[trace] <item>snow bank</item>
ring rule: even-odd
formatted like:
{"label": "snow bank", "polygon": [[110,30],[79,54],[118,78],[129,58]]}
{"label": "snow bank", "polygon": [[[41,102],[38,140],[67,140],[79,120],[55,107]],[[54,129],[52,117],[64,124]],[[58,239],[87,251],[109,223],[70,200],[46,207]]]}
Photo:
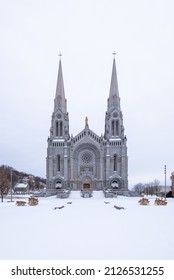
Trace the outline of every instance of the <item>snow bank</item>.
{"label": "snow bank", "polygon": [[[39,205],[35,206],[16,206],[15,202],[7,204],[7,200],[0,204],[1,225],[0,236],[0,240],[4,240],[0,246],[0,260],[19,259],[48,259],[73,260],[78,259],[99,260],[106,259],[111,260],[140,259],[174,259],[174,240],[172,237],[174,230],[174,220],[171,215],[174,209],[174,199],[168,199],[168,206],[154,206],[154,198],[150,198],[150,205],[146,206],[140,206],[137,198],[120,197],[108,199],[105,199],[102,192],[94,192],[93,198],[80,198],[80,192],[71,192],[69,199],[59,199],[55,197],[47,198],[39,198]],[[123,206],[126,210],[116,210],[113,205]],[[54,210],[54,207],[65,206],[65,208]],[[70,200],[73,204],[67,204]],[[27,200],[27,198],[22,198],[22,200]]]}

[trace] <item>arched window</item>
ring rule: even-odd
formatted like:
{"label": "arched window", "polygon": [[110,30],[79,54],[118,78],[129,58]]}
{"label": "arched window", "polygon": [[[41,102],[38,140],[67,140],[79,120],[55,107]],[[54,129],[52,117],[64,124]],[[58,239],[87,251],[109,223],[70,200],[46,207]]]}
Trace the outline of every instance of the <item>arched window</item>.
{"label": "arched window", "polygon": [[116,136],[120,135],[119,134],[119,120],[116,120]]}
{"label": "arched window", "polygon": [[60,172],[60,155],[58,155],[57,158],[57,171]]}
{"label": "arched window", "polygon": [[58,137],[62,137],[63,135],[63,125],[62,121],[56,121],[55,126],[55,136]]}
{"label": "arched window", "polygon": [[112,136],[119,136],[119,120],[112,120],[111,126],[112,132]]}
{"label": "arched window", "polygon": [[114,180],[111,185],[113,187],[111,188],[118,189],[119,188],[119,184],[117,180]]}
{"label": "arched window", "polygon": [[63,128],[62,121],[58,122],[60,123],[60,135],[58,136],[62,136],[63,134]]}
{"label": "arched window", "polygon": [[113,161],[113,167],[114,171],[117,171],[117,155],[115,153]]}
{"label": "arched window", "polygon": [[115,120],[112,120],[112,136],[116,135],[115,134]]}
{"label": "arched window", "polygon": [[62,188],[62,184],[61,181],[57,181],[56,184],[56,189],[61,189]]}
{"label": "arched window", "polygon": [[58,121],[56,121],[56,124],[55,131],[56,129],[55,133],[57,137],[58,135]]}

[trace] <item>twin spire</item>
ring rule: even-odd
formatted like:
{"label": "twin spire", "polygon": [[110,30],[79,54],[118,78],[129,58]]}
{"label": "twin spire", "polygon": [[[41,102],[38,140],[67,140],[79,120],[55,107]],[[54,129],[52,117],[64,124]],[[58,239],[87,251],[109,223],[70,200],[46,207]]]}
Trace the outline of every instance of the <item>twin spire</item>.
{"label": "twin spire", "polygon": [[[55,103],[55,107],[54,111],[55,110],[59,109],[60,110],[64,113],[67,113],[65,93],[64,88],[63,76],[61,60],[60,58],[59,63],[58,74],[56,90]],[[61,55],[60,53],[59,57]]]}
{"label": "twin spire", "polygon": [[[55,103],[55,107],[54,111],[60,110],[64,113],[67,113],[67,109],[66,102],[64,87],[63,76],[61,58],[61,54],[59,54],[60,58],[59,63],[58,74],[56,90]],[[108,111],[112,111],[113,107],[116,107],[119,111],[120,109],[120,102],[118,84],[117,75],[115,57],[115,53],[114,51],[114,56],[113,63],[111,80],[109,96],[108,101]]]}
{"label": "twin spire", "polygon": [[[110,109],[111,111],[113,107],[116,107],[119,111],[120,109],[120,103],[119,92],[118,83],[116,67],[115,57],[114,56],[113,63],[112,72],[110,88],[109,96],[108,101],[108,112]],[[114,54],[115,56],[115,53]]]}

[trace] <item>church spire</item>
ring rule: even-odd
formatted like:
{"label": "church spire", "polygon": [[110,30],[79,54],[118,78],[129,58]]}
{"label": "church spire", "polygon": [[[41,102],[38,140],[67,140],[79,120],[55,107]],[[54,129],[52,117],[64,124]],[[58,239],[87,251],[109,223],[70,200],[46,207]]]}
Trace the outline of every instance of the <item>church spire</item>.
{"label": "church spire", "polygon": [[117,76],[116,65],[115,58],[115,54],[116,54],[114,51],[113,55],[114,55],[112,71],[111,81],[110,88],[109,96],[108,101],[108,111],[112,110],[113,107],[118,109],[119,111],[120,109],[120,103],[119,92]]}
{"label": "church spire", "polygon": [[108,139],[112,138],[116,138],[121,137],[119,138],[124,138],[124,133],[123,118],[120,105],[120,101],[118,85],[117,75],[115,57],[115,51],[114,54],[112,72],[111,81],[108,102],[107,110],[105,120],[105,138]]}
{"label": "church spire", "polygon": [[60,52],[59,57],[60,55],[59,63],[58,74],[56,90],[55,103],[54,111],[57,111],[58,109],[62,111],[63,113],[67,113],[66,102],[64,87],[63,76],[62,68],[61,57],[62,56]]}

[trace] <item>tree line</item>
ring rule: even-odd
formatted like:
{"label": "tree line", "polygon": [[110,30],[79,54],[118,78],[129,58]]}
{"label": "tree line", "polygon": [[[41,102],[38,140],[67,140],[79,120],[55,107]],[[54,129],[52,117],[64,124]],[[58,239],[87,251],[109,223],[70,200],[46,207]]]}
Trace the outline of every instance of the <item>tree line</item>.
{"label": "tree line", "polygon": [[[11,187],[13,188],[17,183],[21,181],[25,178],[29,178],[28,182],[30,191],[31,190],[40,189],[41,186],[46,183],[46,181],[45,179],[38,176],[34,176],[26,173],[25,172],[21,172],[9,166],[5,165],[1,165],[0,168],[0,190],[1,202],[3,202],[3,200],[4,196],[8,194],[9,190]],[[33,179],[30,178],[33,177]],[[12,186],[11,185],[12,183]]]}
{"label": "tree line", "polygon": [[140,195],[155,195],[159,194],[161,188],[160,183],[160,181],[156,179],[154,181],[147,183],[139,183],[135,185],[134,184],[133,191],[134,191],[138,193]]}

